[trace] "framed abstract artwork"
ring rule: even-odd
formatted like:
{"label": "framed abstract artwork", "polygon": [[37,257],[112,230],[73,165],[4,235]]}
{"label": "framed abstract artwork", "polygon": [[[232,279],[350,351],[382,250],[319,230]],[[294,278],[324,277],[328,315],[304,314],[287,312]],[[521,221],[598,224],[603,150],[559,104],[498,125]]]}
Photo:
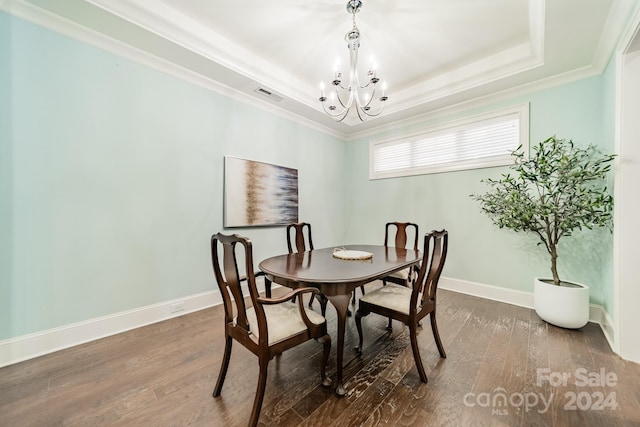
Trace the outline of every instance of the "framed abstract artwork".
{"label": "framed abstract artwork", "polygon": [[298,222],[298,170],[291,168],[233,157],[225,156],[224,161],[224,228],[284,225]]}

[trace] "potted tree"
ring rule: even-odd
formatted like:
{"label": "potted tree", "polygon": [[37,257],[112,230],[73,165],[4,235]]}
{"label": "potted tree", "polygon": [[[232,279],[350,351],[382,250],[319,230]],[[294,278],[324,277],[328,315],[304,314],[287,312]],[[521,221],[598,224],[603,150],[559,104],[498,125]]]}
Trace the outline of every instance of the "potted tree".
{"label": "potted tree", "polygon": [[517,232],[527,232],[539,237],[539,245],[543,246],[549,255],[552,279],[534,279],[534,307],[538,315],[547,322],[564,328],[580,328],[589,321],[589,290],[586,285],[562,281],[557,271],[558,245],[561,238],[570,236],[573,232],[584,228],[605,227],[612,229],[613,207],[613,198],[607,189],[606,178],[615,155],[601,154],[592,144],[585,148],[576,147],[571,140],[559,139],[553,135],[533,147],[531,156],[527,158],[520,148],[511,153],[514,160],[509,172],[496,179],[482,180],[491,188],[486,194],[470,196],[480,203],[480,207],[499,228],[507,228]]}

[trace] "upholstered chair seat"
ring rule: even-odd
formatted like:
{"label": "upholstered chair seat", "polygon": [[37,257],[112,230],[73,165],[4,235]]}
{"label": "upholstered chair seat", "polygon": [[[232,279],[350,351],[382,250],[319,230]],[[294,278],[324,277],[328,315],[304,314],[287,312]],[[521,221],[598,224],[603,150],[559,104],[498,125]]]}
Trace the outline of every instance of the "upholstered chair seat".
{"label": "upholstered chair seat", "polygon": [[409,279],[409,275],[411,270],[412,269],[409,268],[402,270],[392,273],[388,276],[386,277],[391,277],[400,279],[406,281],[410,280]]}
{"label": "upholstered chair seat", "polygon": [[[408,315],[410,311],[410,304],[412,293],[412,289],[404,286],[391,283],[386,286],[379,288],[364,295],[360,299],[362,302],[385,308]],[[421,294],[419,294],[418,301],[421,301]]]}
{"label": "upholstered chair seat", "polygon": [[[279,304],[263,306],[267,322],[268,340],[268,345],[272,345],[278,342],[290,338],[307,330],[307,326],[301,316],[299,309],[298,304],[289,302]],[[248,308],[246,311],[251,334],[255,336],[257,342],[259,335],[258,322],[254,308]],[[317,325],[321,325],[325,322],[325,318],[320,314],[305,308],[307,316],[311,322]]]}

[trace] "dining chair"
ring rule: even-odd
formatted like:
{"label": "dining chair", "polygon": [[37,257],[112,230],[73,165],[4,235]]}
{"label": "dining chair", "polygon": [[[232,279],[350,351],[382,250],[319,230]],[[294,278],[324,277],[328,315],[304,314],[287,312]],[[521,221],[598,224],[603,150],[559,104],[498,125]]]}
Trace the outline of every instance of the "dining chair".
{"label": "dining chair", "polygon": [[[314,249],[313,241],[311,231],[311,224],[304,222],[288,224],[286,228],[288,253],[295,253],[303,252]],[[294,249],[293,242],[295,245],[295,252]]]}
{"label": "dining chair", "polygon": [[[218,233],[211,237],[212,262],[216,280],[223,300],[225,317],[225,350],[220,371],[213,393],[214,398],[220,396],[230,360],[233,340],[237,341],[258,357],[259,363],[259,377],[249,425],[256,426],[261,411],[266,385],[268,363],[275,356],[286,350],[312,339],[324,344],[320,372],[322,385],[329,386],[331,381],[326,375],[326,368],[331,346],[331,339],[327,332],[326,319],[319,314],[305,308],[301,296],[306,293],[317,293],[318,289],[306,287],[299,288],[283,296],[275,298],[261,298],[257,289],[253,267],[252,244],[249,239],[236,235],[225,235]],[[238,270],[238,256],[244,257],[245,275],[241,277]],[[240,283],[246,280],[249,293],[249,301],[246,300]],[[295,296],[299,296],[297,304],[290,301]],[[250,300],[251,306],[246,305]]]}
{"label": "dining chair", "polygon": [[[297,223],[294,223],[287,225],[286,229],[288,253],[289,254],[315,250],[314,248],[310,224],[305,222],[301,222]],[[321,310],[323,317],[326,313],[327,298],[320,294],[318,296],[321,306]],[[311,308],[316,294],[311,294],[308,305]]]}
{"label": "dining chair", "polygon": [[[294,223],[287,225],[286,229],[287,245],[289,254],[303,252],[314,249],[311,231],[311,226],[309,223],[301,222],[299,223]],[[265,293],[267,297],[271,297],[271,283],[265,276]],[[316,295],[312,294],[309,303],[310,308]],[[295,245],[295,252],[294,249],[294,243]]]}
{"label": "dining chair", "polygon": [[[391,246],[390,241],[390,235],[395,229],[395,235],[393,239],[393,247],[407,248],[407,244],[413,235],[413,249],[418,251],[419,229],[417,224],[409,222],[388,222],[385,227],[385,234],[384,247]],[[409,286],[411,282],[417,274],[419,266],[405,269],[387,276],[382,279],[384,285],[388,282]]]}
{"label": "dining chair", "polygon": [[[286,229],[288,252],[291,253],[296,253],[314,250],[314,248],[310,224],[305,222],[289,224]],[[321,306],[321,312],[323,316],[326,314],[327,298],[319,293],[317,297]],[[309,300],[308,306],[312,307],[316,295],[312,294]],[[352,303],[355,304],[355,290],[353,291]],[[364,293],[364,286],[360,286],[363,295]]]}
{"label": "dining chair", "polygon": [[421,381],[426,383],[427,379],[420,355],[417,339],[418,322],[429,314],[434,339],[441,358],[447,358],[439,334],[436,319],[436,296],[438,283],[446,258],[448,246],[448,234],[446,230],[437,231],[433,230],[425,235],[422,261],[417,280],[409,287],[392,283],[369,292],[360,299],[359,306],[355,316],[355,321],[359,337],[358,353],[362,353],[363,346],[362,317],[374,313],[400,321],[409,327],[410,340],[414,359]]}
{"label": "dining chair", "polygon": [[[419,229],[417,224],[409,222],[390,222],[385,224],[385,235],[384,246],[387,247],[391,246],[396,247],[405,248],[413,236],[413,249],[418,251]],[[419,265],[411,267],[401,270],[381,279],[384,287],[389,282],[409,287],[417,275]],[[390,331],[392,330],[392,319],[389,318],[387,329]],[[391,244],[391,236],[392,232],[396,232],[393,238],[393,244]]]}

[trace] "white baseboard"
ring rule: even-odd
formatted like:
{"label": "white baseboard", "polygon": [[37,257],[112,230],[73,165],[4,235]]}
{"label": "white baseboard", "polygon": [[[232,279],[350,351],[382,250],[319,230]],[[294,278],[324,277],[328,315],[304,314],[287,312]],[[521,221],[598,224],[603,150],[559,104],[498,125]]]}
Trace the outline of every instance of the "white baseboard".
{"label": "white baseboard", "polygon": [[[216,290],[134,309],[59,327],[32,334],[22,336],[0,342],[0,367],[9,365],[81,344],[182,315],[213,306],[221,302],[220,291]],[[181,306],[182,310],[172,313],[172,310],[176,305]]]}
{"label": "white baseboard", "polygon": [[[221,304],[220,291],[216,290],[168,301],[68,325],[14,338],[0,342],[0,367],[6,366],[43,355],[116,334]],[[492,300],[533,309],[533,293],[445,277],[441,277],[439,288]],[[591,304],[590,309],[590,321],[599,324],[611,347],[614,334],[613,322],[602,306]],[[258,279],[258,289],[264,291],[264,283]],[[177,306],[181,306],[182,310],[171,313]],[[273,288],[280,287],[274,283]]]}
{"label": "white baseboard", "polygon": [[[186,314],[214,306],[223,303],[219,290],[215,290],[163,302],[67,325],[2,341],[0,341],[0,368],[6,366],[85,343]],[[259,278],[257,282],[259,292],[264,290],[263,283]],[[273,288],[280,286],[273,283]],[[245,295],[249,295],[246,288]]]}
{"label": "white baseboard", "polygon": [[[484,284],[462,280],[445,277],[441,277],[439,284],[439,288],[492,300],[533,309],[534,305],[533,293],[498,287],[491,285]],[[613,342],[614,332],[613,321],[601,305],[594,304],[590,304],[589,321],[596,323],[600,326],[608,342],[611,349],[614,349]]]}
{"label": "white baseboard", "polygon": [[611,349],[615,352],[614,348],[614,328],[612,319],[602,306],[594,304],[590,304],[590,321],[599,324],[608,343]]}
{"label": "white baseboard", "polygon": [[501,287],[445,277],[441,277],[439,283],[439,288],[492,300],[511,304],[528,308],[533,308],[533,294],[529,292],[520,291]]}

